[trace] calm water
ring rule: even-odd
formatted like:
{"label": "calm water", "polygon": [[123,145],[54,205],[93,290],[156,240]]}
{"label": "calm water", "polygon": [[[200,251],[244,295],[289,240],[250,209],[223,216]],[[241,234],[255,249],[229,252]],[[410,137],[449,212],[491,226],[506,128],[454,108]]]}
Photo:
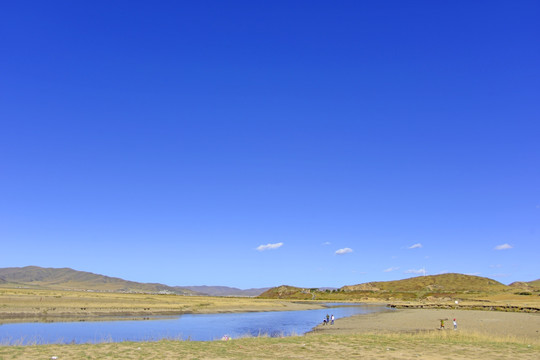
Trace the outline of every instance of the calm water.
{"label": "calm water", "polygon": [[4,344],[85,343],[158,340],[163,338],[205,341],[219,339],[226,335],[234,338],[248,335],[253,336],[264,334],[271,336],[287,336],[293,334],[304,334],[317,325],[321,323],[326,314],[334,314],[336,321],[343,317],[359,314],[365,314],[385,310],[384,306],[361,305],[337,307],[333,306],[327,309],[296,311],[272,312],[235,313],[227,314],[196,314],[157,318],[149,320],[73,322],[39,323],[21,323],[0,325],[0,344]]}

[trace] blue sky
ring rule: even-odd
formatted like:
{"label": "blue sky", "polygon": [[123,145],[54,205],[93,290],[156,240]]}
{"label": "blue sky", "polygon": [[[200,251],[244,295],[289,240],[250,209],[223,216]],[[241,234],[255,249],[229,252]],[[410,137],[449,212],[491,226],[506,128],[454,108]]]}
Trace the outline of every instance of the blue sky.
{"label": "blue sky", "polygon": [[0,4],[0,261],[0,267],[25,266],[66,267],[144,282],[159,282],[171,285],[223,285],[244,288],[286,284],[300,286],[338,286],[448,272],[482,275],[505,283],[540,279],[540,42],[540,4],[536,1],[338,1],[202,1],[198,2],[86,1],[19,1]]}

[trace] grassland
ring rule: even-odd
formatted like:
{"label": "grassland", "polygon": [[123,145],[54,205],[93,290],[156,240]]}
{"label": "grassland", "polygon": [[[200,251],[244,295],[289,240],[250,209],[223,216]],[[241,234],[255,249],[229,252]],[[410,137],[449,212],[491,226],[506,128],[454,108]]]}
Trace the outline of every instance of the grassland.
{"label": "grassland", "polygon": [[0,323],[19,321],[50,320],[81,318],[91,319],[112,316],[128,316],[139,317],[193,313],[208,313],[293,310],[313,309],[321,307],[321,303],[307,303],[268,299],[194,296],[114,293],[27,289],[14,289],[0,288]]}
{"label": "grassland", "polygon": [[[540,308],[540,297],[534,292],[524,292],[529,295],[514,291],[492,292],[476,292],[438,293],[434,296],[421,296],[422,292],[409,292],[409,297],[400,296],[401,292],[385,291],[374,292],[369,290],[326,292],[306,290],[289,287],[273,288],[276,296],[271,298],[219,297],[146,294],[136,294],[105,292],[0,288],[0,323],[20,321],[43,321],[69,319],[87,319],[117,316],[130,316],[137,318],[161,315],[171,315],[191,313],[206,313],[295,310],[320,308],[325,301],[346,301],[390,304],[398,308],[449,308],[539,312]],[[315,297],[317,301],[304,301]],[[459,304],[454,304],[457,299]]]}
{"label": "grassland", "polygon": [[[494,311],[465,311],[454,305],[450,310],[401,310],[391,313],[374,314],[363,317],[339,319],[334,326],[327,326],[304,336],[277,338],[264,337],[235,339],[231,341],[197,342],[178,339],[153,342],[131,342],[88,344],[0,346],[0,359],[51,359],[54,355],[59,359],[320,359],[332,358],[343,359],[357,358],[368,359],[540,359],[540,345],[537,332],[540,328],[540,314],[502,313]],[[317,301],[291,301],[279,299],[229,298],[168,295],[135,294],[29,289],[16,289],[0,288],[0,320],[7,321],[52,320],[80,318],[99,319],[105,316],[130,315],[135,317],[168,314],[287,310],[296,310],[321,307],[321,303]],[[505,291],[497,293],[476,293],[463,303],[525,304],[534,303],[539,296],[531,295],[524,296]],[[457,317],[460,325],[459,331],[435,331],[438,319]],[[355,300],[354,296],[341,292],[321,292],[333,300],[332,295],[350,295],[339,300]],[[516,329],[526,325],[530,327],[523,334]],[[426,299],[409,304],[425,304]],[[444,300],[436,298],[434,304]],[[381,301],[376,296],[372,301]]]}
{"label": "grassland", "polygon": [[236,339],[229,341],[200,342],[164,340],[156,342],[129,342],[71,345],[0,346],[0,359],[51,359],[54,355],[59,359],[239,359],[350,359],[354,358],[369,359],[526,359],[540,359],[540,349],[538,344],[511,338],[485,336],[473,333],[448,331],[444,332],[433,331],[415,334],[382,334],[378,333],[342,335],[324,335],[320,334],[282,338],[269,338],[265,337]]}

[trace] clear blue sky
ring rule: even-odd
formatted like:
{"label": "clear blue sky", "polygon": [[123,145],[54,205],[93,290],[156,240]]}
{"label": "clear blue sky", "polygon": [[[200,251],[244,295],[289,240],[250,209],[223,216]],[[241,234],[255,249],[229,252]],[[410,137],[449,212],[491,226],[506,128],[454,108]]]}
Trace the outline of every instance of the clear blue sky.
{"label": "clear blue sky", "polygon": [[66,267],[143,282],[159,282],[171,285],[223,285],[244,288],[286,284],[300,286],[337,286],[447,272],[478,274],[506,283],[540,279],[540,3],[536,1],[193,1],[7,1],[0,6],[0,267],[25,266]]}

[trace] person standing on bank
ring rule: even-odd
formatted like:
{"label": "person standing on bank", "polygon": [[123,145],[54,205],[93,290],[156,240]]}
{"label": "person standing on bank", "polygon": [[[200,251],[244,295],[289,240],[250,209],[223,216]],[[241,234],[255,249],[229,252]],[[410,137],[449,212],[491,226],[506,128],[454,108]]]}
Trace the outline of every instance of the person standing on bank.
{"label": "person standing on bank", "polygon": [[335,318],[333,314],[331,316],[331,325],[335,324],[334,323]]}

